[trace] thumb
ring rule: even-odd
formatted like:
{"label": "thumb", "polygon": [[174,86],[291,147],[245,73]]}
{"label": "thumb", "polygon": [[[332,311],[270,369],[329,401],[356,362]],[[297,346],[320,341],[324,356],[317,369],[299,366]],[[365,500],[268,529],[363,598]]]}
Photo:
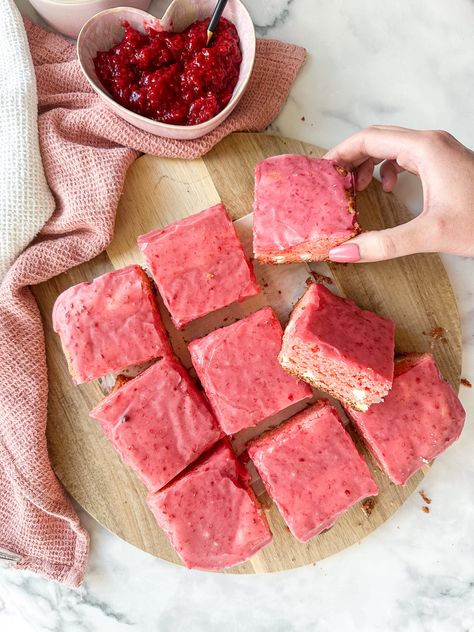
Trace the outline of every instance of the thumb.
{"label": "thumb", "polygon": [[347,263],[382,261],[420,252],[430,251],[424,217],[420,216],[410,221],[393,228],[377,231],[371,231],[363,233],[345,243],[331,249],[329,253],[329,260],[334,262]]}

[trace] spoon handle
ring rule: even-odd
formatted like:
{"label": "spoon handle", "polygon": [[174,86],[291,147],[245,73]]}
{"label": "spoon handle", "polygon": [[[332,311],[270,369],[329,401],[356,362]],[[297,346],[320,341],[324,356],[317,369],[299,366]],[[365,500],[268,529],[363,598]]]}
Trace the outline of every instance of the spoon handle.
{"label": "spoon handle", "polygon": [[207,33],[207,43],[208,45],[217,27],[218,22],[226,5],[228,0],[218,0],[218,1],[211,17],[210,22],[208,26]]}

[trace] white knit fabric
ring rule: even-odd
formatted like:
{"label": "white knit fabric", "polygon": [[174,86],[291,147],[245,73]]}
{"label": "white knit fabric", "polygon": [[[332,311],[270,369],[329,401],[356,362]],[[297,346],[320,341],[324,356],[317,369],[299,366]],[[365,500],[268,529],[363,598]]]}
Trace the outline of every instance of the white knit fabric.
{"label": "white knit fabric", "polygon": [[43,168],[38,141],[36,84],[34,71],[21,16],[12,0],[0,0],[0,206],[0,282],[13,262],[19,254],[37,234],[54,210],[54,200],[47,183]]}

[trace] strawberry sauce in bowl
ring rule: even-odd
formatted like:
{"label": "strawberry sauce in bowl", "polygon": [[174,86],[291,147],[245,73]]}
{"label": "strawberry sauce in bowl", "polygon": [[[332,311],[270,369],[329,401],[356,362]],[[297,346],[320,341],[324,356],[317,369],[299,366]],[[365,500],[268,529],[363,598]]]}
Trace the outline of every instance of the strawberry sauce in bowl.
{"label": "strawberry sauce in bowl", "polygon": [[103,85],[116,101],[131,111],[161,122],[178,125],[196,125],[211,119],[229,103],[238,79],[242,56],[239,45],[239,38],[235,25],[222,17],[211,41],[207,47],[207,27],[210,19],[195,21],[181,33],[155,30],[149,25],[144,34],[124,22],[125,33],[120,42],[107,51],[99,51],[94,61],[97,76]]}
{"label": "strawberry sauce in bowl", "polygon": [[126,121],[143,130],[163,137],[188,140],[199,138],[212,131],[225,120],[239,102],[248,84],[254,64],[256,43],[255,32],[250,16],[240,0],[229,0],[212,39],[207,47],[207,26],[216,0],[173,0],[163,17],[159,19],[141,10],[125,7],[103,11],[92,18],[85,24],[78,38],[77,47],[80,66],[91,86],[108,107]]}

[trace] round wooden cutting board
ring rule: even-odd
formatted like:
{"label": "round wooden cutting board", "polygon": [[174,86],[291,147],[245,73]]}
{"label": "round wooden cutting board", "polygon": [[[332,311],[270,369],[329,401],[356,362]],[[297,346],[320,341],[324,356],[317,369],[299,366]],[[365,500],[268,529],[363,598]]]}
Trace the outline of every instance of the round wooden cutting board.
{"label": "round wooden cutting board", "polygon": [[[203,158],[192,162],[143,156],[129,169],[117,217],[115,238],[106,252],[95,259],[35,288],[45,327],[50,381],[48,435],[49,450],[55,472],[73,497],[101,524],[127,541],[156,556],[180,564],[179,558],[154,520],[145,503],[145,488],[131,470],[122,464],[97,423],[87,415],[104,395],[99,381],[75,387],[69,375],[58,337],[51,330],[51,309],[58,294],[69,286],[131,263],[144,263],[136,245],[136,236],[154,228],[161,227],[222,200],[235,220],[252,211],[254,167],[257,161],[280,153],[303,153],[317,158],[324,153],[322,149],[294,140],[260,134],[241,133],[230,136]],[[457,306],[445,269],[437,255],[423,254],[381,263],[329,266],[338,290],[361,306],[393,319],[397,326],[396,346],[398,352],[431,351],[435,356],[441,371],[457,391],[459,386],[461,363],[461,335]],[[395,486],[382,473],[360,445],[381,491],[369,516],[358,503],[329,530],[305,544],[298,543],[290,534],[274,505],[264,493],[262,498],[274,537],[273,542],[248,562],[227,571],[235,573],[272,572],[314,563],[359,541],[389,518],[404,502],[422,479],[423,471],[414,476],[404,488]],[[407,221],[410,217],[408,210],[391,194],[384,194],[378,182],[373,182],[369,189],[357,197],[361,224],[364,229],[379,229]],[[436,338],[429,333],[440,326],[444,334]]]}

